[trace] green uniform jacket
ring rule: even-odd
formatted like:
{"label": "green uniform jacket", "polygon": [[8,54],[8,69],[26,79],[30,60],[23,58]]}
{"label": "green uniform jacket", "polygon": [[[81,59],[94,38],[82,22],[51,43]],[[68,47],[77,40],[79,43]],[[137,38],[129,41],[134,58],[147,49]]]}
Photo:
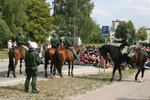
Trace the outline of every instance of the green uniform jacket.
{"label": "green uniform jacket", "polygon": [[68,36],[67,35],[64,39],[64,45],[68,47],[73,46],[73,41],[72,37]]}
{"label": "green uniform jacket", "polygon": [[36,50],[30,49],[29,50],[26,55],[25,59],[25,63],[26,69],[28,69],[37,70],[37,66],[41,64],[42,64],[42,60],[40,59],[39,54]]}
{"label": "green uniform jacket", "polygon": [[25,46],[26,42],[25,39],[23,38],[25,37],[23,37],[19,35],[19,36],[16,37],[16,40],[17,44],[24,44]]}
{"label": "green uniform jacket", "polygon": [[51,40],[52,47],[53,46],[58,47],[60,43],[60,39],[59,41],[58,37],[53,37]]}

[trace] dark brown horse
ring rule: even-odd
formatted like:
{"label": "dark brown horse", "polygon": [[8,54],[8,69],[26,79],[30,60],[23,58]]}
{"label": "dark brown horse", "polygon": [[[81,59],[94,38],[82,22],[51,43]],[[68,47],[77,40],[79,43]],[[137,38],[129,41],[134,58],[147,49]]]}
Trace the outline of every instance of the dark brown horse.
{"label": "dark brown horse", "polygon": [[[55,63],[55,65],[57,69],[59,74],[60,74],[61,77],[63,77],[62,72],[62,68],[65,62],[69,63],[68,64],[68,75],[71,76],[69,75],[73,76],[74,61],[75,59],[71,51],[68,49],[62,47],[62,48],[57,49],[55,55],[55,60],[56,58]],[[74,46],[74,50],[78,53],[80,52],[81,48],[81,46]],[[71,72],[70,74],[70,70],[71,68]]]}
{"label": "dark brown horse", "polygon": [[132,66],[137,65],[135,66],[139,69],[138,70],[135,76],[135,81],[137,81],[138,76],[141,71],[142,75],[141,73],[141,79],[138,81],[142,81],[142,79],[144,76],[144,72],[145,70],[144,65],[148,58],[148,56],[147,52],[140,49],[134,49],[132,53],[131,51],[131,54],[128,55],[130,56],[126,55],[125,56],[127,64],[130,64]]}
{"label": "dark brown horse", "polygon": [[8,70],[7,77],[9,77],[9,72],[12,71],[13,71],[13,76],[16,77],[15,72],[15,70],[19,60],[20,60],[20,74],[22,74],[22,69],[21,71],[22,65],[22,60],[24,59],[26,52],[25,48],[21,46],[19,47],[15,47],[9,50],[9,61]]}
{"label": "dark brown horse", "polygon": [[115,71],[118,69],[120,77],[119,80],[123,79],[122,78],[122,74],[121,71],[122,63],[126,62],[125,61],[124,57],[121,52],[125,45],[122,45],[119,47],[111,45],[106,45],[102,46],[99,50],[100,53],[106,61],[111,58],[112,62],[113,60],[114,66],[112,76],[111,81],[113,81],[115,75]]}
{"label": "dark brown horse", "polygon": [[49,48],[49,49],[45,51],[45,68],[44,66],[45,70],[45,77],[48,77],[47,72],[47,65],[49,64],[49,60],[51,64],[50,69],[50,74],[52,75],[53,74],[54,75],[55,74],[55,70],[54,63],[55,57],[54,59],[56,49],[54,48]]}

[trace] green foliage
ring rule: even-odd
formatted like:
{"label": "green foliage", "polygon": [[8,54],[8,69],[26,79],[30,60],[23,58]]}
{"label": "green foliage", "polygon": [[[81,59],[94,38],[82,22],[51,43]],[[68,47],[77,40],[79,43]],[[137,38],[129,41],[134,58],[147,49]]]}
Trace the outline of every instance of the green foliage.
{"label": "green foliage", "polygon": [[3,18],[6,22],[12,33],[13,33],[12,35],[14,38],[16,34],[21,31],[22,32],[23,32],[23,28],[27,21],[27,17],[25,13],[26,5],[26,4],[25,0],[3,0],[1,1],[2,7],[2,16]]}
{"label": "green foliage", "polygon": [[0,46],[4,46],[7,42],[7,41],[11,36],[12,34],[10,29],[5,21],[1,18],[0,19]]}
{"label": "green foliage", "polygon": [[[81,37],[84,43],[91,42],[101,42],[102,37],[99,35],[100,31],[100,29],[93,20],[90,16],[91,13],[94,7],[94,4],[90,1],[92,0],[54,0],[53,5],[54,3],[54,23],[57,27],[56,26],[55,32],[60,36],[67,34],[65,33],[70,33],[73,35],[71,36]],[[91,41],[91,37],[92,35],[92,39]],[[98,37],[95,37],[96,36]]]}
{"label": "green foliage", "polygon": [[131,43],[135,42],[135,29],[134,24],[130,21],[128,22],[120,22],[120,23],[117,28],[115,34],[115,36],[116,38],[127,39],[127,41],[129,41]]}
{"label": "green foliage", "polygon": [[45,0],[27,0],[28,2],[28,7],[26,11],[26,12],[28,16],[29,17],[28,22],[26,25],[25,29],[27,33],[27,36],[31,38],[35,41],[41,42],[42,43],[47,41],[47,38],[54,27],[53,23],[52,25],[53,19],[51,15],[50,16],[50,11],[51,9],[49,3],[46,3]]}
{"label": "green foliage", "polygon": [[145,27],[141,27],[137,32],[136,36],[137,38],[137,40],[142,40],[143,41],[147,39],[147,32]]}

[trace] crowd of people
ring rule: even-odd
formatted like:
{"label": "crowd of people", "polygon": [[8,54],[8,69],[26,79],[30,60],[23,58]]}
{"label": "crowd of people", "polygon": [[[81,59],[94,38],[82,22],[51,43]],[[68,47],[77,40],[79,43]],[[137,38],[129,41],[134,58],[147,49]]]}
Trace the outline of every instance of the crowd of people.
{"label": "crowd of people", "polygon": [[[113,63],[110,58],[108,61],[105,61],[101,55],[100,55],[99,51],[99,47],[93,46],[82,46],[82,48],[85,48],[79,53],[82,55],[78,56],[73,47],[74,45],[72,38],[69,33],[66,35],[63,40],[59,40],[59,39],[56,34],[53,34],[50,43],[49,43],[45,45],[36,45],[38,44],[30,40],[26,41],[23,35],[19,33],[15,40],[13,41],[9,40],[7,44],[9,49],[10,49],[16,46],[22,46],[26,49],[26,46],[28,47],[28,51],[26,57],[24,57],[29,59],[25,59],[26,71],[26,75],[27,75],[25,83],[25,92],[28,92],[29,88],[29,82],[32,76],[32,91],[33,93],[37,93],[39,92],[36,88],[36,80],[37,74],[36,76],[37,70],[37,66],[45,61],[42,62],[45,52],[44,54],[45,50],[46,50],[50,48],[56,48],[56,49],[60,47],[60,46],[64,46],[67,49],[71,51],[73,55],[76,60],[75,60],[74,64],[90,66],[100,67],[104,67],[107,68],[113,66]],[[150,51],[150,47],[144,47],[134,46],[129,47],[132,48],[137,49],[139,48],[146,51]],[[146,62],[145,67],[145,68],[150,69],[150,58],[149,56],[149,60]],[[37,52],[37,48],[39,48],[39,52]],[[37,60],[37,61],[39,63],[33,62]],[[28,60],[32,58],[33,60]],[[24,45],[25,45],[26,45],[25,48]],[[38,58],[42,57],[41,58],[41,59]]]}

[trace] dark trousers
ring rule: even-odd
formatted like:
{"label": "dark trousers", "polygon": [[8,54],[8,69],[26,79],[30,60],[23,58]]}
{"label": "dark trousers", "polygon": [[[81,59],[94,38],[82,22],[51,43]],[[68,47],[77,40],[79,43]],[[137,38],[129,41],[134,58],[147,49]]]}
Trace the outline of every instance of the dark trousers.
{"label": "dark trousers", "polygon": [[36,90],[36,86],[37,74],[37,70],[27,69],[25,70],[27,77],[26,75],[26,80],[24,86],[26,87],[24,88],[28,90],[29,88],[30,79],[32,78],[31,87],[32,85],[32,90]]}

